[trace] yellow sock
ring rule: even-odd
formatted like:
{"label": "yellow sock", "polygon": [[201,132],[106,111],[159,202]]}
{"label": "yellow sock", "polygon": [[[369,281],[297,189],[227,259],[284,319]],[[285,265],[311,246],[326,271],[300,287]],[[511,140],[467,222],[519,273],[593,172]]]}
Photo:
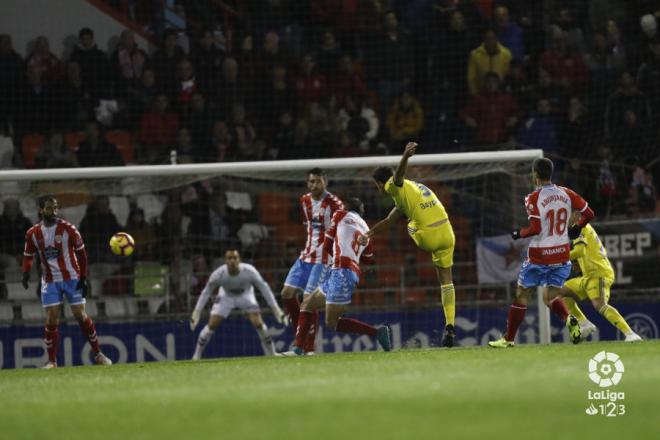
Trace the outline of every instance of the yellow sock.
{"label": "yellow sock", "polygon": [[441,300],[446,320],[446,325],[454,325],[455,319],[455,292],[453,283],[446,285],[441,285]]}
{"label": "yellow sock", "polygon": [[606,303],[599,311],[608,321],[626,335],[627,335],[632,331],[629,326],[625,320],[620,314],[617,309],[607,304]]}
{"label": "yellow sock", "polygon": [[584,314],[578,305],[573,298],[567,297],[563,297],[563,300],[568,309],[570,313],[577,318],[579,322],[583,322],[587,320],[586,316]]}

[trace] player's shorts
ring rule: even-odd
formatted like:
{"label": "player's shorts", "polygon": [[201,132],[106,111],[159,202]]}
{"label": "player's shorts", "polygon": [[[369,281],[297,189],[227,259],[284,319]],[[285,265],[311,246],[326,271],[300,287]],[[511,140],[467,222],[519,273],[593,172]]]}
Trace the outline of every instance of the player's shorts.
{"label": "player's shorts", "polygon": [[610,288],[614,281],[614,278],[586,277],[583,276],[570,279],[563,285],[579,297],[580,300],[586,300],[587,298],[591,300],[602,298],[606,303],[609,302],[610,292]]}
{"label": "player's shorts", "polygon": [[532,263],[527,259],[522,265],[518,279],[518,285],[526,288],[542,286],[562,287],[571,274],[571,262],[555,265],[541,265]]}
{"label": "player's shorts", "polygon": [[432,260],[435,265],[442,268],[450,268],[453,264],[453,256],[455,245],[455,237],[451,223],[448,221],[437,227],[430,228],[410,229],[408,230],[411,237],[415,243],[419,248],[432,254]]}
{"label": "player's shorts", "polygon": [[43,307],[49,307],[63,304],[65,296],[69,305],[74,305],[85,304],[86,300],[82,295],[82,290],[77,289],[79,279],[74,280],[60,281],[48,283],[42,282],[41,287],[41,299]]}
{"label": "player's shorts", "polygon": [[359,279],[358,275],[350,269],[344,268],[340,268],[338,269],[330,269],[328,275],[320,287],[321,292],[326,298],[326,304],[350,304],[354,290],[358,283]]}
{"label": "player's shorts", "polygon": [[300,259],[297,259],[293,266],[291,267],[284,283],[285,286],[289,286],[298,289],[303,290],[304,294],[311,294],[318,288],[325,277],[328,267],[322,264],[304,262]]}
{"label": "player's shorts", "polygon": [[223,318],[227,318],[233,309],[237,308],[247,313],[254,312],[259,312],[260,308],[255,296],[254,293],[235,295],[225,293],[217,296],[211,309],[210,315],[218,315]]}

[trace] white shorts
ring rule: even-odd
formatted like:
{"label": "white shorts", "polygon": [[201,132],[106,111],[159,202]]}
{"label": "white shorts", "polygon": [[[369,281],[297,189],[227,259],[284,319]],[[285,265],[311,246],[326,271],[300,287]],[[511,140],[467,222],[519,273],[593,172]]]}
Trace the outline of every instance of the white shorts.
{"label": "white shorts", "polygon": [[258,312],[260,308],[255,296],[253,292],[249,294],[233,295],[230,294],[218,295],[215,300],[210,313],[212,315],[218,315],[223,318],[227,318],[233,309],[237,308],[245,312]]}

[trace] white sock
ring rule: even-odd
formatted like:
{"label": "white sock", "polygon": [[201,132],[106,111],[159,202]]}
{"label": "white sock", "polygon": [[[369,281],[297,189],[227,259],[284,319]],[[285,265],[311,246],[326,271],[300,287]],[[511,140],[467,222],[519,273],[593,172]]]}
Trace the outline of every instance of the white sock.
{"label": "white sock", "polygon": [[193,354],[193,359],[200,359],[203,352],[206,346],[209,342],[213,335],[215,330],[210,329],[207,324],[199,334],[194,355]]}
{"label": "white sock", "polygon": [[262,348],[265,354],[271,356],[275,354],[275,346],[271,336],[268,333],[268,329],[265,323],[263,323],[261,328],[255,328],[259,336],[261,342]]}

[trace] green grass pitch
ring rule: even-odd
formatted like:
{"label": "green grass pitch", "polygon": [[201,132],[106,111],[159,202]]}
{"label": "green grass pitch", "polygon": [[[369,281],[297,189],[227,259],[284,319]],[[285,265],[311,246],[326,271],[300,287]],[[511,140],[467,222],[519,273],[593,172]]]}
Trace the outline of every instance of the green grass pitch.
{"label": "green grass pitch", "polygon": [[[491,439],[660,439],[660,340],[635,344],[618,342],[575,345],[521,346],[506,350],[475,348],[412,350],[328,355],[300,358],[258,358],[117,365],[110,367],[78,367],[53,370],[0,370],[0,436],[4,439],[38,438],[79,439],[137,438],[150,439],[455,439],[468,438]],[[611,418],[587,415],[587,391],[600,389],[587,378],[588,360],[602,349],[619,354],[626,368],[622,379],[611,391],[625,391],[626,415]]]}

